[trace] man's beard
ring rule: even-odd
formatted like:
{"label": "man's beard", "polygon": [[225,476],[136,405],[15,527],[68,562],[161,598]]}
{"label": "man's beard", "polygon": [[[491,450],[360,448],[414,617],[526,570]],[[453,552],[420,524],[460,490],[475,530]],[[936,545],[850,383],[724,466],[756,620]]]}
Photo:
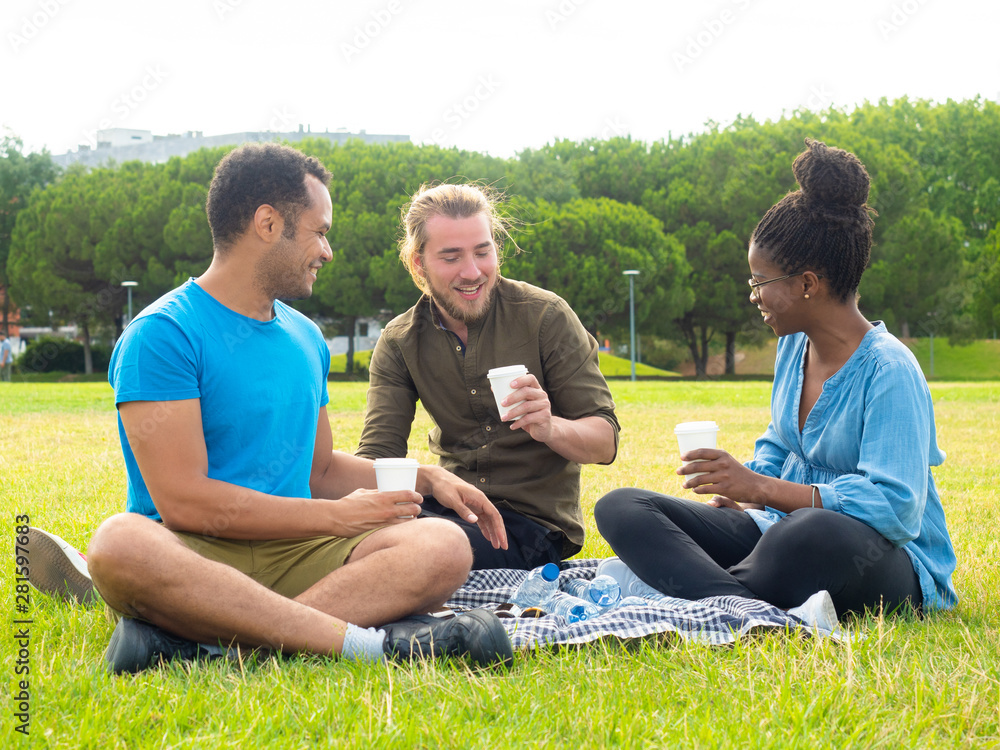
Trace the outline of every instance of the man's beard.
{"label": "man's beard", "polygon": [[451,294],[457,294],[454,290],[449,287],[445,291],[450,293],[442,294],[429,279],[427,280],[431,298],[437,306],[452,318],[466,325],[476,323],[485,317],[491,307],[499,276],[494,276],[485,282],[481,298],[475,302],[475,306],[471,308],[467,305],[461,305],[453,300]]}
{"label": "man's beard", "polygon": [[283,237],[268,254],[259,259],[255,267],[253,281],[255,287],[270,299],[293,300],[308,298],[312,293],[312,289],[304,283],[304,269],[294,267],[297,260],[291,251],[296,248],[293,241]]}

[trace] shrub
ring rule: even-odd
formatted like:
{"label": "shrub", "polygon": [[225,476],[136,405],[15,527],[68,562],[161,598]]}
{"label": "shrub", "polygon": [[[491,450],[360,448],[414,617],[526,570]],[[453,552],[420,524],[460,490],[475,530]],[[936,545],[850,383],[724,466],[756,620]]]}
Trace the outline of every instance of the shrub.
{"label": "shrub", "polygon": [[[84,347],[80,342],[54,337],[41,337],[28,343],[26,349],[15,361],[15,367],[22,373],[44,373],[58,371],[70,373],[85,373]],[[104,345],[94,343],[91,347],[94,372],[103,372],[107,371],[112,349]]]}
{"label": "shrub", "polygon": [[643,363],[660,369],[673,371],[678,370],[681,364],[691,359],[691,354],[687,347],[667,339],[651,336],[641,336],[639,348],[640,359]]}

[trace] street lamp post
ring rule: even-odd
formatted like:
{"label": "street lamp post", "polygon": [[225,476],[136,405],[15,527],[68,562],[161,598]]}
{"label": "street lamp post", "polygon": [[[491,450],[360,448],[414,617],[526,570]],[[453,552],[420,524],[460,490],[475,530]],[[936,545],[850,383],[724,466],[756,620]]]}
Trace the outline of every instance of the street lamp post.
{"label": "street lamp post", "polygon": [[123,281],[120,285],[127,288],[128,298],[128,319],[123,329],[132,321],[132,288],[137,286],[139,282],[133,281]]}
{"label": "street lamp post", "polygon": [[636,381],[636,346],[635,323],[634,282],[634,277],[641,273],[637,270],[624,270],[623,274],[629,277],[630,324],[630,349],[631,371],[631,381]]}
{"label": "street lamp post", "polygon": [[927,313],[927,315],[930,320],[929,324],[924,326],[929,333],[929,377],[934,378],[934,337],[937,326],[936,321],[937,311],[932,311]]}

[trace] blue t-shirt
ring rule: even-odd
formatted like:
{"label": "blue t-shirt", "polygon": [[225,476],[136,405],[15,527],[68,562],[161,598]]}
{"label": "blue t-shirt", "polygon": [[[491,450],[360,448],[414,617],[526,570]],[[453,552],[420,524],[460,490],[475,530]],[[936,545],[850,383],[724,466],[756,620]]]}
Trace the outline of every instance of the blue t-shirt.
{"label": "blue t-shirt", "polygon": [[[745,465],[760,474],[818,487],[823,507],[858,519],[907,552],[919,577],[925,609],[945,609],[956,605],[957,597],[951,578],[957,562],[930,467],[942,464],[946,454],[937,446],[933,405],[927,383],[912,353],[880,323],[875,324],[843,367],[826,381],[800,432],[798,424],[807,340],[802,333],[779,338],[771,405],[771,423],[756,443],[754,458]],[[751,511],[763,532],[782,513],[769,508],[767,512]]]}
{"label": "blue t-shirt", "polygon": [[[274,304],[274,319],[264,322],[245,317],[226,307],[191,280],[146,308],[126,329],[114,349],[109,367],[109,380],[114,389],[116,405],[132,401],[165,401],[199,399],[210,478],[279,496],[310,498],[309,483],[319,411],[328,401],[326,382],[331,354],[316,324],[278,300]],[[128,476],[128,510],[161,520],[128,444],[120,416],[117,423]],[[157,430],[160,426],[154,413],[139,429]]]}

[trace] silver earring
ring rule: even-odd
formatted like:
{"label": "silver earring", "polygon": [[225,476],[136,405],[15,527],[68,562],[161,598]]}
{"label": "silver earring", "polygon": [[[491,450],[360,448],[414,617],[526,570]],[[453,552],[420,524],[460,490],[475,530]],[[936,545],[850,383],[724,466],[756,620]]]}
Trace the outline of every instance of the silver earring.
{"label": "silver earring", "polygon": [[810,296],[807,292],[804,296],[805,299],[810,299]]}

